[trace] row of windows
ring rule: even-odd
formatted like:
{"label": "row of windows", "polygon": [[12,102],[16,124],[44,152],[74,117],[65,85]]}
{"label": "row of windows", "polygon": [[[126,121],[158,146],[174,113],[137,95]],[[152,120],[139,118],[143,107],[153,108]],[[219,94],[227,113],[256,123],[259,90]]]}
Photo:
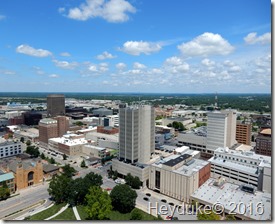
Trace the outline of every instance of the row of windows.
{"label": "row of windows", "polygon": [[[240,161],[240,162],[248,163],[248,161],[246,160],[241,159],[239,160],[237,157],[235,160],[235,157],[232,157],[232,160]],[[219,155],[219,157],[231,160],[231,157],[223,156]],[[250,161],[250,164],[253,164],[253,161]],[[254,162],[255,165],[257,165],[257,162]],[[217,157],[217,154],[215,154],[215,157]]]}
{"label": "row of windows", "polygon": [[[5,153],[5,156],[14,155],[19,154],[17,153],[21,153],[21,150],[17,151],[19,152],[15,151],[13,154],[13,152],[7,153]],[[4,153],[1,153],[1,155],[0,153],[1,157],[4,157]]]}

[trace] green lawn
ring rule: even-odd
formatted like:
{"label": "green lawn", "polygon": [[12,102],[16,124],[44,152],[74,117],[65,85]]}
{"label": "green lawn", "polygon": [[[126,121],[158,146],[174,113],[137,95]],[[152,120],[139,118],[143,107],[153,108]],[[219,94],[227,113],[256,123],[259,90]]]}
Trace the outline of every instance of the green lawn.
{"label": "green lawn", "polygon": [[50,220],[60,220],[58,221],[67,220],[76,220],[76,218],[74,214],[73,209],[70,207],[68,208],[63,212],[57,216]]}
{"label": "green lawn", "polygon": [[79,205],[78,207],[77,205],[77,208],[79,215],[81,219],[82,220],[86,220],[86,219],[88,216],[84,209],[84,206],[83,205]]}
{"label": "green lawn", "polygon": [[56,204],[49,208],[45,210],[30,217],[30,220],[43,220],[57,213],[61,208],[65,206],[65,203],[60,203],[62,204]]}
{"label": "green lawn", "polygon": [[[124,214],[117,211],[112,211],[110,215],[109,216],[110,220],[114,221],[118,221],[123,220],[121,221],[130,220],[131,214],[129,213]],[[86,220],[86,219],[88,216],[84,209],[84,206],[77,206],[77,209],[80,216],[81,220]],[[155,220],[157,218],[153,216],[152,216],[141,210],[140,210],[143,216],[143,221]]]}

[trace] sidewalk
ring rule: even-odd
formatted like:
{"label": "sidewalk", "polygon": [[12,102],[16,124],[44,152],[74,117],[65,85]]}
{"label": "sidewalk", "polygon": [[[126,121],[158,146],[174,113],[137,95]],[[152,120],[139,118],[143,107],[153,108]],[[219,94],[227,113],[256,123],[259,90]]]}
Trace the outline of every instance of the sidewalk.
{"label": "sidewalk", "polygon": [[74,206],[73,209],[74,214],[77,220],[81,220],[81,219],[78,212],[77,208]]}
{"label": "sidewalk", "polygon": [[69,204],[66,204],[66,206],[62,207],[59,212],[58,212],[54,215],[50,217],[49,217],[46,219],[44,220],[50,220],[55,217],[62,213],[63,212],[68,208]]}

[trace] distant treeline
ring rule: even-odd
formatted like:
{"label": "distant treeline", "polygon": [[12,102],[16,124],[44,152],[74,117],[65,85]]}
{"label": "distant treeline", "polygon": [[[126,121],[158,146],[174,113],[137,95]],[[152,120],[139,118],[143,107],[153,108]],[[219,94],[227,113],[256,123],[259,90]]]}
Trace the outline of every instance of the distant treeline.
{"label": "distant treeline", "polygon": [[[195,107],[200,106],[202,110],[206,109],[207,107],[215,104],[215,94],[164,94],[160,93],[156,94],[134,93],[62,93],[67,98],[73,98],[85,100],[120,100],[123,102],[131,104],[132,103],[136,103],[140,101],[149,103],[155,106],[162,105],[167,105],[184,104],[191,107]],[[271,94],[218,94],[218,105],[221,109],[225,109],[229,108],[246,111],[257,111],[261,113],[271,112]],[[5,105],[9,102],[19,102],[23,104],[31,102],[32,103],[46,103],[46,98],[49,93],[0,93],[0,104]]]}

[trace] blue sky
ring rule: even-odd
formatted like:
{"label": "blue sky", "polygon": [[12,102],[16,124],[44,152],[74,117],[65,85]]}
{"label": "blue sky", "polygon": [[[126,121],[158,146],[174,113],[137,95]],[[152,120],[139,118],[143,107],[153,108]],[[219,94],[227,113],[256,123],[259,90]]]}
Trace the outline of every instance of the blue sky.
{"label": "blue sky", "polygon": [[7,92],[133,92],[192,93],[271,93],[271,2],[266,0],[162,0],[64,0],[54,1],[42,0],[38,1],[7,0],[0,2],[0,91]]}

